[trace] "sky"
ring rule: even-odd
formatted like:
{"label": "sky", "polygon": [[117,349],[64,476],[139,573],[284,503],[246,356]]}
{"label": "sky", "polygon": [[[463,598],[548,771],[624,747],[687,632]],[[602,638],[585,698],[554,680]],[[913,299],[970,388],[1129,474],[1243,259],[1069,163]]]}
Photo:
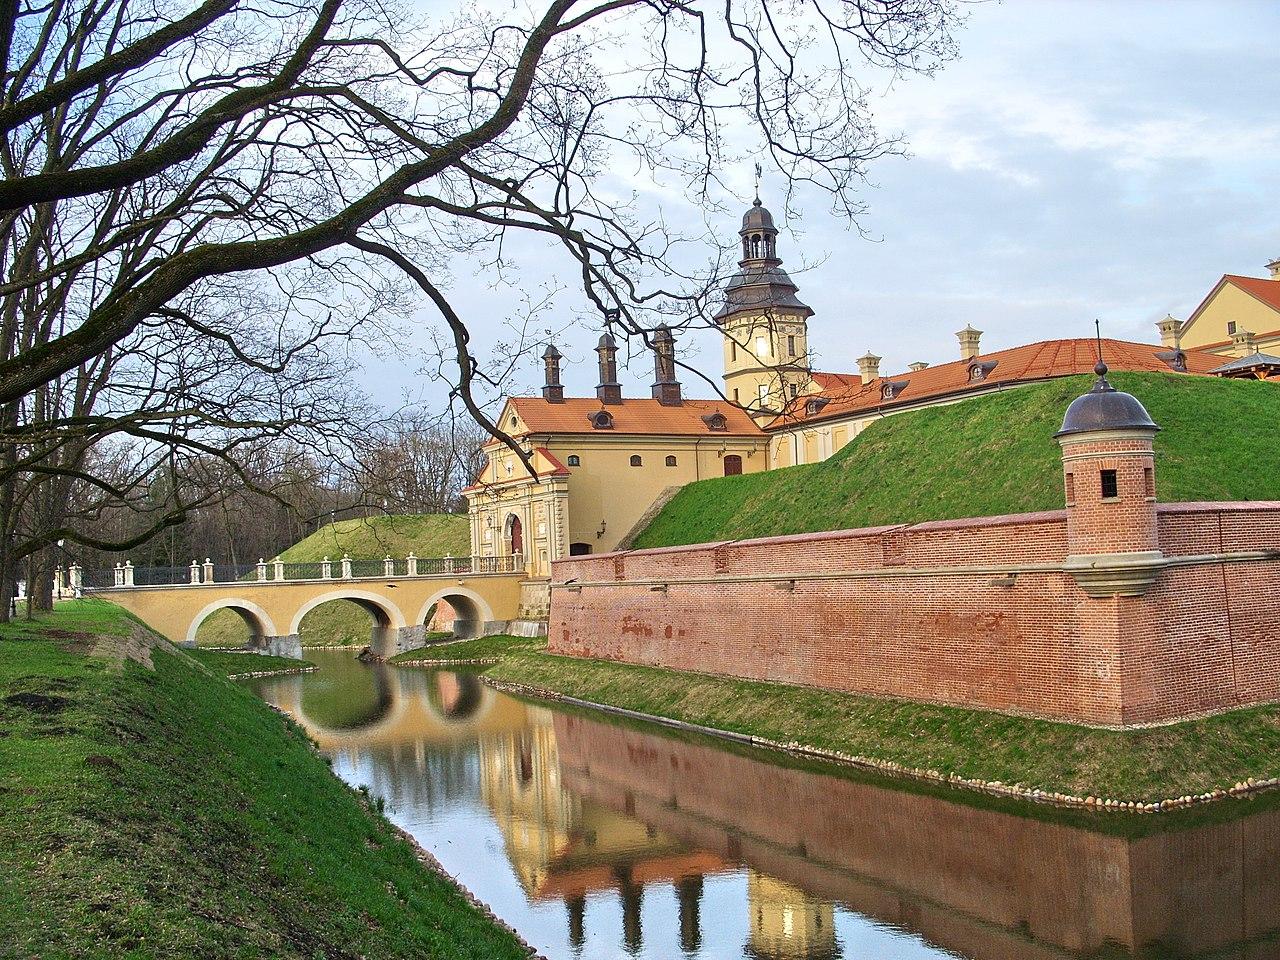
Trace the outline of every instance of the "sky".
{"label": "sky", "polygon": [[[785,222],[779,213],[779,254],[789,269],[804,261],[814,266],[791,274],[814,312],[808,327],[817,370],[857,371],[856,358],[869,350],[883,357],[883,374],[902,372],[911,361],[946,362],[960,356],[954,332],[969,324],[983,331],[983,352],[1045,339],[1090,335],[1097,317],[1106,336],[1158,343],[1154,323],[1168,312],[1184,320],[1224,272],[1264,276],[1264,264],[1280,255],[1280,0],[1246,2],[1012,0],[973,4],[958,38],[960,56],[932,77],[910,77],[872,87],[871,106],[879,131],[903,135],[910,155],[874,162],[859,232],[831,214],[820,194],[797,193]],[[455,267],[450,294],[461,307],[481,349],[511,333],[501,322],[520,292],[494,286],[478,264]],[[522,281],[533,291],[560,290],[545,322],[558,328],[581,312],[582,299],[558,257],[535,250],[522,265]],[[365,357],[366,390],[384,401],[438,395],[439,385],[421,375],[399,358]],[[589,394],[596,381],[592,331],[577,328],[557,341],[567,358],[565,378],[570,394]],[[685,335],[679,349],[716,376],[721,356],[712,332]],[[678,196],[653,204],[670,223],[702,223],[704,215]],[[425,310],[409,324],[407,350],[426,349],[435,319]],[[643,359],[624,378],[624,393],[647,396],[652,364]],[[752,170],[726,171],[729,181],[741,185],[740,208],[751,202]],[[540,367],[531,356],[515,382],[537,386]],[[730,239],[739,220],[732,212],[714,220]],[[760,197],[771,206],[770,175],[766,169]],[[688,395],[710,396],[686,377]]]}

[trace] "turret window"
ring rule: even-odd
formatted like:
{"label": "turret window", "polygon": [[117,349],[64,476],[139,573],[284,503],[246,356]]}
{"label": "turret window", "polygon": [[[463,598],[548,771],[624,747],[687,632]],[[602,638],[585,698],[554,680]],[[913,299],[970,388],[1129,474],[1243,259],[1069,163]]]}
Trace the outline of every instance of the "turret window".
{"label": "turret window", "polygon": [[1101,472],[1101,497],[1104,499],[1114,499],[1118,498],[1118,474],[1116,469],[1103,469]]}

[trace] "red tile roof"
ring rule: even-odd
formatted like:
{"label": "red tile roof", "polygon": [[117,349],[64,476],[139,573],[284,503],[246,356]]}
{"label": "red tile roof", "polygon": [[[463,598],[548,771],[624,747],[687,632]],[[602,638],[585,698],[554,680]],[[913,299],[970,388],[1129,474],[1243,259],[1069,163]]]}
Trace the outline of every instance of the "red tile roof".
{"label": "red tile roof", "polygon": [[[517,397],[508,401],[525,425],[527,434],[618,434],[715,436],[720,435],[760,435],[761,431],[744,411],[727,401],[685,400],[680,406],[665,406],[650,398],[625,398],[621,404],[604,405],[596,398],[566,398],[563,402],[553,403],[539,397]],[[602,410],[608,411],[615,421],[612,430],[595,430],[587,417]],[[719,412],[726,418],[727,430],[712,432],[702,418]]]}
{"label": "red tile roof", "polygon": [[[1096,359],[1096,343],[1092,338],[1046,341],[981,355],[973,361],[959,360],[911,372],[878,378],[864,385],[857,374],[813,373],[821,392],[802,396],[765,428],[772,431],[808,422],[817,422],[851,414],[901,408],[1000,386],[1092,372]],[[1167,349],[1154,345],[1103,339],[1103,354],[1112,371],[1171,372],[1170,366],[1158,356]],[[1205,374],[1222,363],[1221,357],[1198,350],[1186,350],[1188,373]],[[975,362],[990,366],[985,378],[975,382],[970,379],[969,367]],[[810,416],[805,412],[808,402],[825,399],[827,403]],[[895,386],[893,400],[884,399],[883,392],[887,383]]]}

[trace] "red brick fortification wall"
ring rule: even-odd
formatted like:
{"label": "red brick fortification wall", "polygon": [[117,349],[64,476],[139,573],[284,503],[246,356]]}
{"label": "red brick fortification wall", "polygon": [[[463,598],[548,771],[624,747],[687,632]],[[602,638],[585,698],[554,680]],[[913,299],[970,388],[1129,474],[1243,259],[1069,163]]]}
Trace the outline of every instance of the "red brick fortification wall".
{"label": "red brick fortification wall", "polygon": [[1280,813],[1274,810],[1220,824],[1129,839],[990,810],[823,773],[760,762],[752,757],[581,717],[557,714],[554,721],[562,781],[573,794],[625,811],[670,836],[798,887],[816,899],[842,904],[869,917],[907,929],[958,954],[992,960],[1037,960],[1099,951],[1109,942],[1137,951],[1159,943],[1188,956],[1240,946],[1276,930],[1280,882],[1271,866],[1280,851]]}
{"label": "red brick fortification wall", "polygon": [[1264,556],[1280,544],[1280,503],[1167,505],[1159,507],[1159,536],[1169,563],[1144,596],[1091,598],[1061,566],[1068,553],[1066,511],[898,526],[581,557],[554,563],[549,641],[552,652],[823,687],[856,693],[969,706],[1106,725],[1151,723],[1280,698],[1280,636],[1280,554]]}

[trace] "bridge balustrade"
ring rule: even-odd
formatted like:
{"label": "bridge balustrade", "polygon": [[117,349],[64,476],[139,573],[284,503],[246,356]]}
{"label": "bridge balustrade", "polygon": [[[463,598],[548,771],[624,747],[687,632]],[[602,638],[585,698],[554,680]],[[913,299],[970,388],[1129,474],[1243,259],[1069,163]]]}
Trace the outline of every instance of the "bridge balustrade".
{"label": "bridge balustrade", "polygon": [[222,564],[194,561],[186,567],[134,567],[129,560],[110,569],[78,571],[79,582],[85,591],[163,586],[197,586],[212,583],[303,581],[332,580],[336,581],[491,574],[525,573],[525,558],[521,555],[493,557],[449,556],[434,558],[419,558],[411,554],[405,559],[356,560],[346,557],[340,559],[298,563],[275,560],[248,564]]}

